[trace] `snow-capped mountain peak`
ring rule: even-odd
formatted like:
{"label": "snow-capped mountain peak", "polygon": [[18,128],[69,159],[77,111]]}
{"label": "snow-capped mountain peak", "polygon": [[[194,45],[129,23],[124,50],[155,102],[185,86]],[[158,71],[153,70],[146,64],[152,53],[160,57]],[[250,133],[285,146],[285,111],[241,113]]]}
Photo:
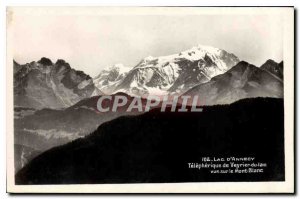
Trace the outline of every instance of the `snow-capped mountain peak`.
{"label": "snow-capped mountain peak", "polygon": [[150,61],[154,59],[156,59],[156,58],[150,55],[150,56],[145,57],[143,60],[145,62]]}
{"label": "snow-capped mountain peak", "polygon": [[[237,63],[240,61],[235,55],[224,50],[208,46],[198,45],[189,49],[176,54],[156,57],[150,56],[144,58],[133,68],[129,71],[124,72],[120,72],[114,69],[106,70],[102,71],[94,80],[95,83],[102,92],[109,94],[114,93],[121,90],[133,95],[142,95],[167,93],[166,94],[175,92],[182,93],[191,87],[208,81],[213,77],[217,75],[222,74],[228,70]],[[112,76],[115,78],[110,78]]]}
{"label": "snow-capped mountain peak", "polygon": [[131,68],[125,66],[121,63],[116,63],[118,64],[115,64],[111,66],[106,67],[102,70],[101,71],[94,79],[99,78],[102,74],[107,73],[112,71],[116,71],[120,73],[124,73],[128,72]]}
{"label": "snow-capped mountain peak", "polygon": [[112,67],[118,68],[120,73],[124,73],[129,71],[130,69],[131,68],[127,67],[120,63],[116,64]]}
{"label": "snow-capped mountain peak", "polygon": [[129,72],[131,68],[127,67],[120,63],[116,64],[112,65],[114,66],[109,66],[104,69],[94,78],[93,79],[94,84],[104,93],[107,94],[112,94],[114,90],[115,85],[122,79],[124,78],[127,73],[128,72]]}

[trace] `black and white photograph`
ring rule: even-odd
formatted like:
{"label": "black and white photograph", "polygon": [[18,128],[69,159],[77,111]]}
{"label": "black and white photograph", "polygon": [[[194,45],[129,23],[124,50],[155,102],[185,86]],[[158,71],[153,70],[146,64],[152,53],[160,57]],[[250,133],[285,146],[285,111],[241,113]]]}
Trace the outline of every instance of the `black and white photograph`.
{"label": "black and white photograph", "polygon": [[7,110],[7,166],[8,192],[25,193],[61,192],[66,193],[115,193],[119,192],[162,193],[223,193],[227,192],[270,193],[294,193],[294,7],[7,7],[7,79],[9,103]]}

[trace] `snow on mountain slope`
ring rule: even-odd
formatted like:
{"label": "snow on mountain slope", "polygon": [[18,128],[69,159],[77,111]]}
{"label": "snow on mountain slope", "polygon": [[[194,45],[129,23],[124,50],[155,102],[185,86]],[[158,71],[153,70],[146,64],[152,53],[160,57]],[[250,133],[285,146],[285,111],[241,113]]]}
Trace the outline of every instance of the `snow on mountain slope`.
{"label": "snow on mountain slope", "polygon": [[93,77],[93,81],[96,87],[104,93],[107,94],[112,94],[118,82],[124,78],[126,74],[130,69],[129,67],[126,67],[121,64],[115,64],[114,66],[108,67],[100,72],[100,74],[94,78]]}
{"label": "snow on mountain slope", "polygon": [[[117,76],[103,88],[96,83],[96,85],[100,90],[109,94],[122,91],[132,95],[136,95],[140,96],[147,95],[162,95],[174,93],[181,93],[200,83],[208,82],[213,77],[217,75],[222,74],[228,70],[237,63],[240,61],[235,55],[220,49],[207,46],[199,45],[188,50],[175,54],[166,56],[156,57],[149,56],[145,58],[127,73],[123,73],[123,76]],[[94,82],[103,82],[108,78],[101,80],[101,72],[98,77],[94,79]],[[115,70],[110,70],[111,74]]]}
{"label": "snow on mountain slope", "polygon": [[90,97],[93,95],[100,94],[99,89],[95,87],[91,77],[87,75],[83,72],[72,69],[68,63],[63,60],[58,60],[55,64],[49,59],[43,58],[37,62],[32,62],[24,65],[20,65],[14,62],[14,67],[15,71],[14,76],[14,105],[17,106],[34,108],[38,109],[43,108],[62,108],[70,106],[85,98]]}

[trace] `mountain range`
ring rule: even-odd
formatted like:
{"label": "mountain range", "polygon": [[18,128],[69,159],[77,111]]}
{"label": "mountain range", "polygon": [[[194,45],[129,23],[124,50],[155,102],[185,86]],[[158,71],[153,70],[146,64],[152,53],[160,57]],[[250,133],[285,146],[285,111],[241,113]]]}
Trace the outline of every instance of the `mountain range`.
{"label": "mountain range", "polygon": [[95,130],[99,125],[125,115],[136,115],[143,113],[119,111],[102,113],[97,110],[97,100],[104,95],[109,95],[113,98],[118,95],[125,95],[129,103],[136,97],[142,97],[146,99],[148,95],[169,96],[178,95],[199,96],[201,106],[221,104],[229,104],[244,98],[266,97],[283,98],[283,62],[277,63],[272,60],[267,60],[262,66],[258,67],[244,61],[240,61],[234,54],[216,48],[199,45],[188,50],[173,55],[157,57],[146,57],[134,67],[130,68],[121,64],[116,64],[101,71],[96,77],[92,78],[83,72],[74,69],[65,61],[60,59],[53,63],[49,58],[42,58],[38,61],[22,65],[14,61],[14,138],[16,148],[15,152],[16,171],[37,155],[53,147],[61,145],[86,136]]}
{"label": "mountain range", "polygon": [[14,61],[14,106],[39,109],[44,108],[66,108],[76,103],[81,100],[101,93],[97,87],[96,88],[91,77],[83,72],[72,69],[68,63],[60,59],[54,64],[49,58],[41,58],[41,60],[21,65]]}
{"label": "mountain range", "polygon": [[[281,76],[277,76],[272,73],[273,69],[279,65],[274,62],[274,66],[271,70],[267,69],[259,68],[253,65],[243,61],[241,61],[225,73],[217,76],[213,77],[209,82],[197,85],[182,95],[193,96],[197,95],[202,101],[202,105],[228,104],[232,103],[238,100],[246,98],[265,97],[283,98],[283,80]],[[265,66],[266,64],[262,65]]]}
{"label": "mountain range", "polygon": [[103,93],[104,92],[109,95],[115,92],[124,92],[133,95],[141,96],[154,95],[163,95],[173,93],[181,94],[185,91],[200,83],[208,82],[212,77],[224,73],[240,61],[235,55],[224,50],[207,46],[199,45],[188,50],[176,54],[165,56],[155,57],[149,56],[143,59],[134,67],[130,70],[122,65],[112,67],[108,70],[102,71],[94,80],[94,81],[103,83],[100,89],[104,87]]}
{"label": "mountain range", "polygon": [[[239,60],[235,55],[220,49],[206,46],[199,45],[188,50],[172,55],[157,57],[146,57],[138,64],[134,68],[127,67],[121,64],[116,64],[101,71],[97,76],[93,78],[81,71],[78,71],[70,67],[68,63],[60,59],[54,64],[49,58],[43,58],[37,62],[21,65],[14,61],[14,103],[16,107],[20,107],[40,109],[44,108],[59,109],[69,107],[84,99],[100,95],[111,95],[115,93],[120,92],[133,96],[141,96],[146,98],[149,95],[156,95],[160,96],[169,95],[178,95],[194,93],[197,88],[201,93],[201,95],[205,95],[210,104],[220,103],[230,103],[241,98],[262,96],[277,97],[282,97],[282,91],[283,69],[283,62],[277,63],[272,60],[268,60],[259,68]],[[230,87],[238,88],[234,94]],[[227,92],[223,82],[227,80]],[[221,93],[215,90],[222,90]]]}

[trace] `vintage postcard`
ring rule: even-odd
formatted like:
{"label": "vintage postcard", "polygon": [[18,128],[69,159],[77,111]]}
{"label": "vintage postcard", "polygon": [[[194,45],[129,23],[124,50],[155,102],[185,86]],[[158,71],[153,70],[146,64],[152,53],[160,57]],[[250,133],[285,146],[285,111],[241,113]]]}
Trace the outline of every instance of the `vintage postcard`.
{"label": "vintage postcard", "polygon": [[11,193],[294,193],[294,7],[7,7],[7,191]]}

